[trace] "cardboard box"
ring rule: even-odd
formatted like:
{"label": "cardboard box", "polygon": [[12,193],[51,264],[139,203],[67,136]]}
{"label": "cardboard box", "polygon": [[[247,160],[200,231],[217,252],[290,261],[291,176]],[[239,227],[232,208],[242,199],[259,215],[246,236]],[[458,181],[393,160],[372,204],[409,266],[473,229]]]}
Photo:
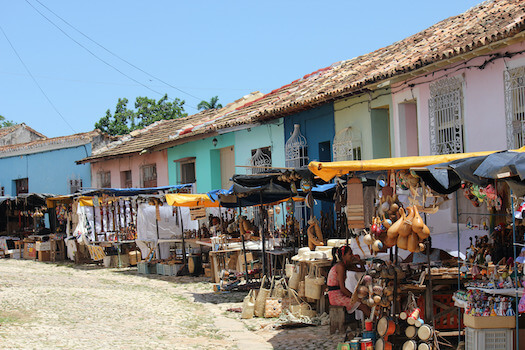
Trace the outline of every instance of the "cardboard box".
{"label": "cardboard box", "polygon": [[51,261],[51,252],[49,251],[38,251],[38,261],[44,262]]}
{"label": "cardboard box", "polygon": [[464,313],[464,326],[476,329],[492,329],[511,328],[515,328],[516,324],[516,316],[485,316],[487,317],[479,316],[472,316]]}
{"label": "cardboard box", "polygon": [[140,251],[130,251],[128,254],[129,260],[129,264],[135,266],[141,259],[141,255]]}
{"label": "cardboard box", "polygon": [[33,242],[24,242],[23,258],[26,259],[36,259],[36,252],[37,254],[35,243]]}
{"label": "cardboard box", "polygon": [[49,241],[45,242],[37,241],[36,244],[36,250],[39,251],[50,251],[51,249],[51,242]]}

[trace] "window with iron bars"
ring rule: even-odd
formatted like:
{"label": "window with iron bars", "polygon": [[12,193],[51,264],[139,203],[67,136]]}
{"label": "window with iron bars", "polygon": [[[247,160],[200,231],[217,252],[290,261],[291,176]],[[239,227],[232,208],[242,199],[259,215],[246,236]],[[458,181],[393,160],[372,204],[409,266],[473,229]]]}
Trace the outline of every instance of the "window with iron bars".
{"label": "window with iron bars", "polygon": [[70,193],[73,193],[81,191],[83,186],[82,179],[70,179],[69,182],[69,187]]}
{"label": "window with iron bars", "polygon": [[145,188],[153,187],[157,187],[157,178],[156,165],[154,164],[148,164],[150,165],[146,165],[142,166],[142,187]]}
{"label": "window with iron bars", "polygon": [[452,77],[440,80],[430,85],[429,116],[431,151],[432,154],[447,154],[460,153],[464,152],[463,98],[463,93],[462,89],[463,79],[460,77]]}
{"label": "window with iron bars", "polygon": [[519,148],[525,145],[525,67],[517,67],[519,68],[509,69],[504,71],[505,105],[507,139],[507,148],[512,149]]}
{"label": "window with iron bars", "polygon": [[98,173],[98,182],[99,188],[110,188],[111,186],[111,172],[109,171],[103,171]]}

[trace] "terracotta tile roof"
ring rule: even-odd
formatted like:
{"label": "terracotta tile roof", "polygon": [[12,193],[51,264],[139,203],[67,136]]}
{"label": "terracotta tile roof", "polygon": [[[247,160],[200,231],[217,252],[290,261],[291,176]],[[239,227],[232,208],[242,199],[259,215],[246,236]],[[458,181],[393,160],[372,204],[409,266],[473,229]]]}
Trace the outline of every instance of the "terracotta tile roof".
{"label": "terracotta tile roof", "polygon": [[175,142],[184,142],[187,138],[214,132],[218,130],[242,124],[256,123],[279,118],[362,92],[369,85],[414,71],[424,67],[462,55],[505,39],[511,38],[525,30],[525,1],[517,0],[494,0],[484,2],[459,15],[448,18],[412,36],[370,53],[325,67],[294,81],[252,101],[228,110],[226,108],[198,114],[153,127],[142,136],[138,136],[129,141],[123,139],[121,144],[84,160],[81,162],[136,152],[146,149],[158,149],[168,147]]}
{"label": "terracotta tile roof", "polygon": [[9,154],[17,151],[21,152],[33,150],[44,147],[54,145],[64,145],[64,149],[69,144],[75,141],[83,141],[90,142],[95,137],[103,135],[99,130],[93,130],[93,131],[65,136],[52,138],[45,138],[25,143],[16,144],[10,145],[0,146],[0,157],[10,156]]}

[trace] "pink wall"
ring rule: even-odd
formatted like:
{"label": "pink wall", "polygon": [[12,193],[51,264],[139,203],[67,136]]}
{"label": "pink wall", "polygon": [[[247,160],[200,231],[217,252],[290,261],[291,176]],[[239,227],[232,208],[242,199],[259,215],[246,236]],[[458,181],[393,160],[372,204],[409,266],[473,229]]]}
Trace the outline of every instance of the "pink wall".
{"label": "pink wall", "polygon": [[[429,112],[428,102],[430,95],[429,84],[442,78],[462,75],[464,80],[463,90],[465,137],[465,152],[507,149],[504,95],[504,71],[507,67],[512,68],[525,65],[525,54],[519,54],[511,58],[496,59],[486,65],[484,69],[468,66],[478,66],[484,63],[490,56],[479,57],[463,63],[459,62],[437,72],[421,76],[404,84],[393,84],[392,89],[395,134],[400,135],[399,112],[398,104],[416,99],[417,103],[419,146],[419,155],[430,155]],[[519,43],[494,52],[494,53],[517,52],[525,49],[525,43]],[[400,140],[395,140],[395,156],[403,155]],[[415,86],[409,88],[407,84]]]}
{"label": "pink wall", "polygon": [[167,156],[167,150],[163,150],[141,155],[125,156],[120,158],[91,163],[92,185],[94,187],[99,187],[97,173],[100,171],[111,171],[111,187],[116,188],[120,188],[125,186],[121,183],[121,177],[120,172],[123,171],[131,170],[132,178],[132,187],[141,187],[141,168],[143,165],[156,164],[157,176],[157,186],[165,186],[169,185],[168,177]]}

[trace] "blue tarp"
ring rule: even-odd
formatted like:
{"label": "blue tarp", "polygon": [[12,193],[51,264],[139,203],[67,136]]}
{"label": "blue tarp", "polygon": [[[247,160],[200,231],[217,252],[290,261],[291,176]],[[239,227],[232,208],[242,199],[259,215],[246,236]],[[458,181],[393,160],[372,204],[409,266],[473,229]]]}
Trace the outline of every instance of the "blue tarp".
{"label": "blue tarp", "polygon": [[179,185],[174,185],[157,187],[145,188],[106,188],[87,191],[80,194],[86,196],[91,196],[104,194],[108,195],[119,196],[132,196],[142,194],[153,194],[158,193],[164,191],[173,191],[192,187],[192,184],[183,184]]}

